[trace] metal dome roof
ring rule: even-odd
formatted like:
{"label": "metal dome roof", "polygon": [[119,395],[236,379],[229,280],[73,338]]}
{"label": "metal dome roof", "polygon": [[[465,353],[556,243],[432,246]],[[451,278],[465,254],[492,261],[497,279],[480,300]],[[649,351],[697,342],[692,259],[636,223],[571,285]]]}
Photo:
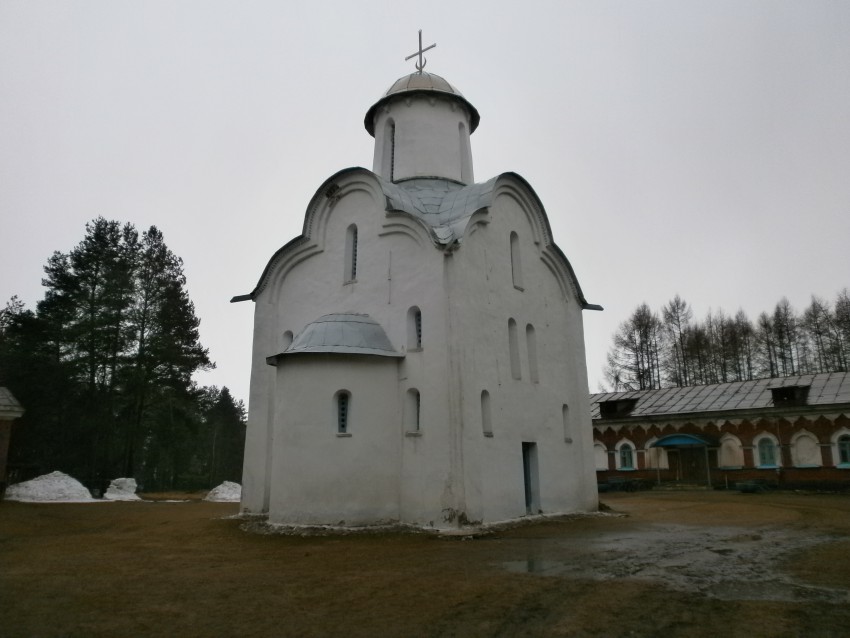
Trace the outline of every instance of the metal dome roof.
{"label": "metal dome roof", "polygon": [[380,106],[394,97],[400,95],[419,93],[437,93],[452,96],[466,106],[470,114],[470,133],[475,132],[480,120],[480,116],[477,110],[462,94],[459,90],[443,78],[435,74],[422,71],[418,71],[398,79],[392,84],[379,101],[374,104],[368,111],[364,120],[365,129],[374,137],[374,114]]}
{"label": "metal dome roof", "polygon": [[378,322],[365,314],[345,313],[336,313],[323,316],[307,325],[282,354],[311,353],[363,354],[390,357],[403,357],[393,347],[385,332]]}

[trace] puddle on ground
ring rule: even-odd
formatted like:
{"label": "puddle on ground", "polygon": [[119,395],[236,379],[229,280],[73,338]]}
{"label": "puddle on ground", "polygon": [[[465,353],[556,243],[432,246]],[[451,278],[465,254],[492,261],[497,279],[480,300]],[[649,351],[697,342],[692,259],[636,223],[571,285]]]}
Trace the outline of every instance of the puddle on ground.
{"label": "puddle on ground", "polygon": [[685,526],[656,526],[621,534],[600,534],[583,539],[527,539],[522,558],[501,563],[502,567],[512,572],[564,578],[598,580],[627,579],[657,582],[675,590],[702,594],[716,599],[733,601],[746,600],[796,602],[805,601],[844,604],[850,602],[850,590],[812,586],[798,582],[778,570],[778,566],[789,554],[837,539],[824,536],[814,537],[790,530],[771,530],[758,533],[738,528],[697,528]]}

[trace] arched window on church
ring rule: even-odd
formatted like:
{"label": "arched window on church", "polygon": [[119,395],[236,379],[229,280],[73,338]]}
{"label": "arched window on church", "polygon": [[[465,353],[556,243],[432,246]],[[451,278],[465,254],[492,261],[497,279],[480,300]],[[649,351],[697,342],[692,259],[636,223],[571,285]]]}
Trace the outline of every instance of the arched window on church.
{"label": "arched window on church", "polygon": [[510,252],[511,258],[512,278],[514,287],[520,290],[524,290],[523,285],[522,270],[519,241],[518,236],[516,232],[511,232],[510,237]]}
{"label": "arched window on church", "polygon": [[348,228],[346,233],[345,254],[345,270],[344,283],[356,282],[357,272],[358,231],[356,224],[351,224]]}
{"label": "arched window on church", "polygon": [[481,410],[482,428],[484,436],[489,437],[493,437],[491,408],[490,399],[490,393],[486,390],[482,390],[480,400],[481,398]]}
{"label": "arched window on church", "polygon": [[416,388],[411,388],[406,392],[405,411],[405,430],[409,433],[419,433],[421,430],[421,397],[419,392]]}
{"label": "arched window on church", "polygon": [[529,368],[529,375],[532,383],[538,383],[539,381],[538,371],[537,348],[536,335],[534,327],[530,324],[527,324],[526,328],[527,348],[527,352]]}
{"label": "arched window on church", "polygon": [[350,434],[351,395],[347,390],[340,390],[336,395],[337,427],[337,434],[342,435]]}
{"label": "arched window on church", "polygon": [[413,306],[408,310],[407,323],[408,347],[409,351],[422,350],[422,315],[421,311],[417,306]]}
{"label": "arched window on church", "polygon": [[516,322],[512,317],[508,320],[509,341],[510,359],[512,378],[517,380],[521,380],[521,367],[518,343],[517,327]]}

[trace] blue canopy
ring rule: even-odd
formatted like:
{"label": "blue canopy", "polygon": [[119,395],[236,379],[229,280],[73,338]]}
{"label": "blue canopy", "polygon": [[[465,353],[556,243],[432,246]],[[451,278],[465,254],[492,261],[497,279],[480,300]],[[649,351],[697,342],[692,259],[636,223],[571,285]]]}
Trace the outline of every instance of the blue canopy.
{"label": "blue canopy", "polygon": [[706,440],[697,436],[689,434],[674,434],[663,437],[654,443],[649,447],[672,447],[695,446],[707,446],[711,444]]}

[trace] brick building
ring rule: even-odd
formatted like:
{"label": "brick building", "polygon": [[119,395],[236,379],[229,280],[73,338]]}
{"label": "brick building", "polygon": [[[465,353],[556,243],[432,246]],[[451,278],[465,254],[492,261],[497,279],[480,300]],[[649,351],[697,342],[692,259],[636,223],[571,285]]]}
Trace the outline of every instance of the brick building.
{"label": "brick building", "polygon": [[639,479],[656,483],[673,482],[731,487],[735,482],[758,480],[784,487],[850,487],[850,373],[840,372],[689,387],[593,394],[591,398],[595,464],[599,483],[626,478]]}

